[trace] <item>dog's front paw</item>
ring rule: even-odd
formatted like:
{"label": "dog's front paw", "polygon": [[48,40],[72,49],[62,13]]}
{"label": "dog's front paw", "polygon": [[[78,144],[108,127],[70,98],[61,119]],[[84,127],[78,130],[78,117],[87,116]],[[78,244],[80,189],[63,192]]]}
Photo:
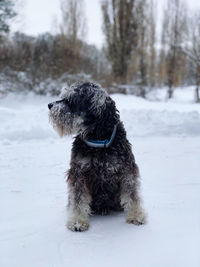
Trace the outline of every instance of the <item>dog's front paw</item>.
{"label": "dog's front paw", "polygon": [[130,224],[140,225],[145,224],[147,219],[146,216],[145,212],[141,211],[139,212],[134,214],[130,216],[127,216],[126,218],[126,222]]}
{"label": "dog's front paw", "polygon": [[77,221],[69,221],[67,224],[68,229],[72,231],[78,231],[80,232],[88,230],[89,226],[89,223],[87,221],[83,222],[84,221],[75,220]]}

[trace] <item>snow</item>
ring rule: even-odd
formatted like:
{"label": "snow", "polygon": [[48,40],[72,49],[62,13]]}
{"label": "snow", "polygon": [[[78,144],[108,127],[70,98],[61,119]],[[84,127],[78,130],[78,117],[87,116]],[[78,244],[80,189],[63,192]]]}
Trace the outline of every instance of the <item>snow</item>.
{"label": "snow", "polygon": [[69,266],[78,267],[123,266],[151,267],[196,267],[200,266],[200,244],[199,240],[200,232],[200,183],[199,179],[200,165],[200,105],[193,104],[191,91],[189,88],[179,92],[172,101],[165,101],[156,94],[156,100],[147,101],[133,96],[113,95],[130,139],[137,162],[140,168],[142,179],[142,193],[145,208],[148,213],[148,223],[143,226],[126,225],[123,213],[116,213],[106,216],[92,216],[89,231],[82,233],[74,233],[67,230],[65,226],[67,213],[65,206],[67,201],[67,190],[64,175],[69,166],[70,153],[72,138],[60,139],[49,124],[47,104],[55,98],[40,96],[11,94],[0,100],[0,194],[0,212],[1,216],[0,239],[0,266],[5,267],[19,266],[24,267],[48,267],[52,266],[59,267]]}

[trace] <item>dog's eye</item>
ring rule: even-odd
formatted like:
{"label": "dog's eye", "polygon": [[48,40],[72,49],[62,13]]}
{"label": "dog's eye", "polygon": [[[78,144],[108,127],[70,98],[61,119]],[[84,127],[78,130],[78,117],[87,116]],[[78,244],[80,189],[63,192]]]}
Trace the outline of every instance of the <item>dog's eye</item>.
{"label": "dog's eye", "polygon": [[62,100],[64,104],[70,107],[72,104],[70,99],[65,98]]}

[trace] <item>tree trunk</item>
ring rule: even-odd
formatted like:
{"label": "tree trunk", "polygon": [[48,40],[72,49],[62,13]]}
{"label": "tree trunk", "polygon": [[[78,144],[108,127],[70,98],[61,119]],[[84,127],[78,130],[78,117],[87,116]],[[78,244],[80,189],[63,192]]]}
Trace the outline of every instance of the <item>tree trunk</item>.
{"label": "tree trunk", "polygon": [[198,64],[196,68],[196,91],[195,89],[196,101],[198,103],[200,103],[200,95],[199,91],[200,83],[200,65]]}
{"label": "tree trunk", "polygon": [[173,86],[169,86],[168,89],[168,99],[171,99],[173,96]]}
{"label": "tree trunk", "polygon": [[195,92],[196,102],[199,103],[200,103],[200,96],[199,87],[197,84]]}
{"label": "tree trunk", "polygon": [[144,86],[142,84],[139,89],[140,89],[140,95],[142,98],[146,98],[146,91]]}

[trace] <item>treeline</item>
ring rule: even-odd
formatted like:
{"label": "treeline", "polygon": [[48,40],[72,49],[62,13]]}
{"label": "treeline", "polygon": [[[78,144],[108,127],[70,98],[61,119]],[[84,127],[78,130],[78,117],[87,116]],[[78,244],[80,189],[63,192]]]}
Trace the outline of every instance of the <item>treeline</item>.
{"label": "treeline", "polygon": [[134,84],[137,89],[137,93],[144,98],[150,89],[156,87],[162,87],[166,86],[168,88],[167,93],[169,99],[173,96],[174,89],[178,86],[192,84],[196,84],[196,102],[200,101],[199,95],[200,77],[200,10],[194,14],[188,10],[183,0],[167,0],[163,10],[162,23],[157,13],[158,11],[156,1],[152,0],[103,0],[102,6],[104,25],[104,31],[106,38],[107,56],[112,66],[112,74],[115,80],[121,83]]}
{"label": "treeline", "polygon": [[101,51],[94,46],[89,45],[85,42],[86,20],[84,9],[84,0],[62,0],[62,21],[59,27],[59,33],[53,35],[48,33],[33,37],[20,33],[16,33],[11,37],[1,36],[0,53],[0,67],[1,73],[7,68],[14,71],[25,73],[31,82],[30,89],[35,87],[43,81],[50,78],[56,80],[64,74],[73,75],[75,80],[77,74],[84,73],[90,78],[99,82],[108,88],[110,92],[133,93],[145,97],[150,90],[157,87],[165,87],[169,98],[173,97],[173,92],[177,86],[188,85],[196,85],[196,102],[200,101],[199,91],[200,83],[200,11],[189,12],[184,0],[167,0],[162,13],[162,23],[158,15],[158,8],[155,0],[101,0],[103,23],[103,30],[105,38],[105,45]]}
{"label": "treeline", "polygon": [[5,66],[15,71],[26,72],[31,79],[34,85],[49,77],[56,79],[66,72],[70,74],[73,74],[82,72],[90,75],[95,79],[101,79],[106,72],[104,64],[105,57],[95,46],[89,45],[80,40],[77,40],[76,45],[72,44],[71,39],[68,38],[63,34],[54,35],[47,33],[34,37],[28,36],[22,33],[16,33],[10,38],[2,38],[0,48],[0,68],[2,72]]}

